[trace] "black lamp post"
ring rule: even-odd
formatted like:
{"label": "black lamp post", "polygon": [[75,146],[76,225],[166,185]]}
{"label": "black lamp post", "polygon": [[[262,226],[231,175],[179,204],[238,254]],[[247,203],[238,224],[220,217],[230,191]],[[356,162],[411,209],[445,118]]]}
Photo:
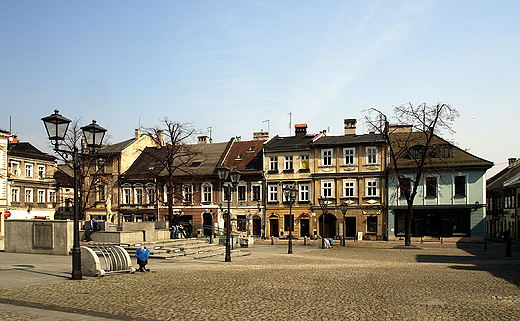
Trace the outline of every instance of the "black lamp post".
{"label": "black lamp post", "polygon": [[346,230],[346,213],[348,209],[349,204],[346,202],[342,202],[339,206],[341,211],[343,215],[343,226],[344,228],[342,242],[342,246],[345,246]]}
{"label": "black lamp post", "polygon": [[325,216],[327,207],[331,199],[325,197],[321,197],[317,199],[322,210],[322,249],[325,248]]}
{"label": "black lamp post", "polygon": [[[228,205],[227,215],[226,220],[226,227],[227,225],[226,234],[226,249],[225,262],[231,262],[230,235],[231,228],[230,219],[230,203],[233,191],[236,187],[240,179],[241,174],[236,168],[232,170],[225,166],[220,166],[216,168],[218,173],[219,179],[224,190],[227,199]],[[228,179],[229,176],[232,186],[224,186],[224,182]]]}
{"label": "black lamp post", "polygon": [[296,198],[296,196],[297,190],[293,187],[295,186],[288,186],[283,188],[284,196],[285,194],[285,199],[289,204],[290,209],[289,222],[290,220],[289,227],[289,235],[288,250],[288,254],[292,254],[292,232],[294,228],[294,222],[292,212],[292,206]]}
{"label": "black lamp post", "polygon": [[[80,243],[79,230],[79,201],[78,197],[79,191],[79,156],[85,156],[79,153],[75,143],[72,151],[59,149],[60,142],[64,140],[71,120],[60,115],[58,110],[54,110],[54,114],[41,119],[44,123],[48,136],[49,140],[54,141],[54,150],[64,158],[66,158],[64,154],[72,155],[74,174],[74,222],[73,239],[72,262],[72,280],[82,280]],[[82,127],[83,135],[88,147],[95,148],[100,147],[106,130],[98,125],[94,119],[92,124]]]}

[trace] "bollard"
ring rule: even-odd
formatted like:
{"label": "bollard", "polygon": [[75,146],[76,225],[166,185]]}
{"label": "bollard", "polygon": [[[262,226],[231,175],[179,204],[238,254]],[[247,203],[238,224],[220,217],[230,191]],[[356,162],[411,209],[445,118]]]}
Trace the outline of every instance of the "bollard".
{"label": "bollard", "polygon": [[274,236],[271,236],[271,245],[274,245]]}
{"label": "bollard", "polygon": [[304,239],[304,245],[307,245],[307,236],[305,236]]}
{"label": "bollard", "polygon": [[488,240],[487,237],[488,236],[484,237],[484,251],[487,251]]}
{"label": "bollard", "polygon": [[512,257],[511,250],[511,236],[508,235],[506,238],[506,255],[504,256],[508,257]]}

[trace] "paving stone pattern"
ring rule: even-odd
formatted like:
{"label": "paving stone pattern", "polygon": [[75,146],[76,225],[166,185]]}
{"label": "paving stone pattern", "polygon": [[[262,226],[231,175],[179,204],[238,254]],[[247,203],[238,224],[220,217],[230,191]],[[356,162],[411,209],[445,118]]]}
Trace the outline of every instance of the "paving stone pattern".
{"label": "paving stone pattern", "polygon": [[277,319],[302,320],[520,320],[520,260],[516,258],[505,258],[502,251],[483,251],[480,246],[464,248],[416,248],[412,249],[392,248],[352,247],[310,251],[286,255],[196,267],[95,278],[2,290],[0,298],[17,298],[23,301],[70,310],[77,309],[100,312],[106,317],[151,320],[272,320]]}

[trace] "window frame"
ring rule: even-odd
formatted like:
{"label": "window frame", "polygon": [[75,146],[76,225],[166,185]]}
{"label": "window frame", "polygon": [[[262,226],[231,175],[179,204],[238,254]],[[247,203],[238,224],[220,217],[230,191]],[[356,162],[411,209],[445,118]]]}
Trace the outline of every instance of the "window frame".
{"label": "window frame", "polygon": [[[321,197],[329,198],[333,198],[335,194],[334,191],[334,181],[332,180],[322,180],[320,186],[321,184]],[[326,191],[328,191],[331,193],[326,193]]]}
{"label": "window frame", "polygon": [[[368,197],[379,197],[380,193],[379,183],[379,179],[377,178],[368,178],[366,179],[365,180],[365,196]],[[372,191],[376,191],[375,192],[373,195]]]}
{"label": "window frame", "polygon": [[46,195],[45,190],[38,189],[37,192],[37,202],[38,204],[42,204],[46,203]]}
{"label": "window frame", "polygon": [[[11,202],[16,203],[20,203],[20,188],[18,187],[11,187]],[[17,197],[12,197],[15,196]]]}
{"label": "window frame", "polygon": [[[261,184],[252,184],[251,187],[251,201],[261,201],[262,199],[262,191]],[[255,197],[258,196],[258,198]]]}
{"label": "window frame", "polygon": [[[436,198],[438,195],[438,181],[436,176],[429,176],[424,178],[424,187],[425,191],[424,193],[425,197]],[[432,179],[434,184],[431,183]]]}
{"label": "window frame", "polygon": [[276,156],[270,156],[269,159],[269,171],[274,172],[274,171],[278,171],[278,157]]}
{"label": "window frame", "polygon": [[332,148],[329,148],[325,149],[321,149],[320,153],[321,163],[322,166],[328,166],[326,167],[332,166],[334,165],[333,160],[333,150]]}
{"label": "window frame", "polygon": [[[356,148],[354,147],[350,147],[346,148],[343,148],[343,165],[356,165]],[[351,160],[351,162],[347,161],[350,160]]]}
{"label": "window frame", "polygon": [[310,170],[310,164],[309,155],[300,155],[300,170]]}
{"label": "window frame", "polygon": [[212,203],[212,197],[213,191],[212,184],[210,183],[205,183],[201,185],[201,190],[202,202],[205,203]]}
{"label": "window frame", "polygon": [[244,183],[239,183],[237,187],[236,193],[238,202],[245,202],[247,199],[247,185]]}
{"label": "window frame", "polygon": [[38,164],[37,169],[38,167],[38,178],[41,179],[45,179],[45,174],[46,166],[42,164]]}
{"label": "window frame", "polygon": [[54,190],[48,190],[47,193],[47,197],[48,203],[54,203],[52,204],[56,203],[56,191]]}
{"label": "window frame", "polygon": [[194,192],[193,184],[183,184],[182,187],[183,203],[188,204],[193,204],[194,200],[193,196]]}
{"label": "window frame", "polygon": [[[454,197],[467,197],[467,176],[465,175],[454,175],[453,184],[453,192]],[[456,186],[461,182],[457,183],[457,178],[463,178],[464,180],[462,187],[464,188],[463,194],[459,193],[461,186]]]}
{"label": "window frame", "polygon": [[25,178],[33,178],[34,172],[34,164],[30,163],[25,163]]}
{"label": "window frame", "polygon": [[376,147],[378,146],[370,146],[366,147],[366,164],[371,165],[379,164],[378,153],[379,155],[379,149]]}
{"label": "window frame", "polygon": [[279,185],[277,184],[268,184],[268,202],[272,203],[279,202]]}
{"label": "window frame", "polygon": [[122,201],[123,204],[131,204],[132,202],[132,188],[127,186],[123,186]]}
{"label": "window frame", "polygon": [[[343,197],[345,198],[356,197],[357,195],[357,180],[355,179],[344,179],[343,182]],[[351,193],[347,193],[347,189],[352,191],[351,195],[346,195],[349,194]],[[347,188],[347,184],[352,184],[352,186],[348,186]]]}
{"label": "window frame", "polygon": [[310,187],[311,183],[309,182],[302,182],[298,184],[298,202],[309,202],[310,200]]}
{"label": "window frame", "polygon": [[294,169],[294,160],[293,156],[284,156],[284,171],[293,171]]}
{"label": "window frame", "polygon": [[32,204],[34,199],[33,194],[33,189],[27,188],[25,188],[24,193],[24,202],[26,203],[30,203]]}

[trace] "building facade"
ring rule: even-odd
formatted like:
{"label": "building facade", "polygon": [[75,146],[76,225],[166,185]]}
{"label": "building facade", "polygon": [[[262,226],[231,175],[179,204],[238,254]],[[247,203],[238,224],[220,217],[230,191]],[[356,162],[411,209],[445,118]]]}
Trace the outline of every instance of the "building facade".
{"label": "building facade", "polygon": [[7,175],[8,179],[8,208],[4,216],[6,218],[38,218],[53,219],[54,217],[56,200],[56,185],[53,177],[56,170],[57,163],[55,157],[42,152],[28,142],[18,142],[17,136],[11,136],[8,148],[8,171]]}
{"label": "building facade", "polygon": [[[494,164],[473,155],[434,135],[432,141],[424,172],[419,183],[413,207],[412,236],[417,237],[450,238],[455,241],[461,240],[482,241],[486,234],[486,212],[485,199],[486,171]],[[407,208],[407,202],[404,196],[405,191],[394,175],[390,175],[388,184],[389,210],[388,226],[390,239],[398,239],[405,236],[405,219]],[[424,134],[419,132],[411,132],[411,126],[408,131],[394,133],[390,135],[391,144],[400,144],[402,136],[414,143],[409,146],[408,157],[399,159],[401,174],[412,182],[415,178],[414,162],[422,148]]]}

